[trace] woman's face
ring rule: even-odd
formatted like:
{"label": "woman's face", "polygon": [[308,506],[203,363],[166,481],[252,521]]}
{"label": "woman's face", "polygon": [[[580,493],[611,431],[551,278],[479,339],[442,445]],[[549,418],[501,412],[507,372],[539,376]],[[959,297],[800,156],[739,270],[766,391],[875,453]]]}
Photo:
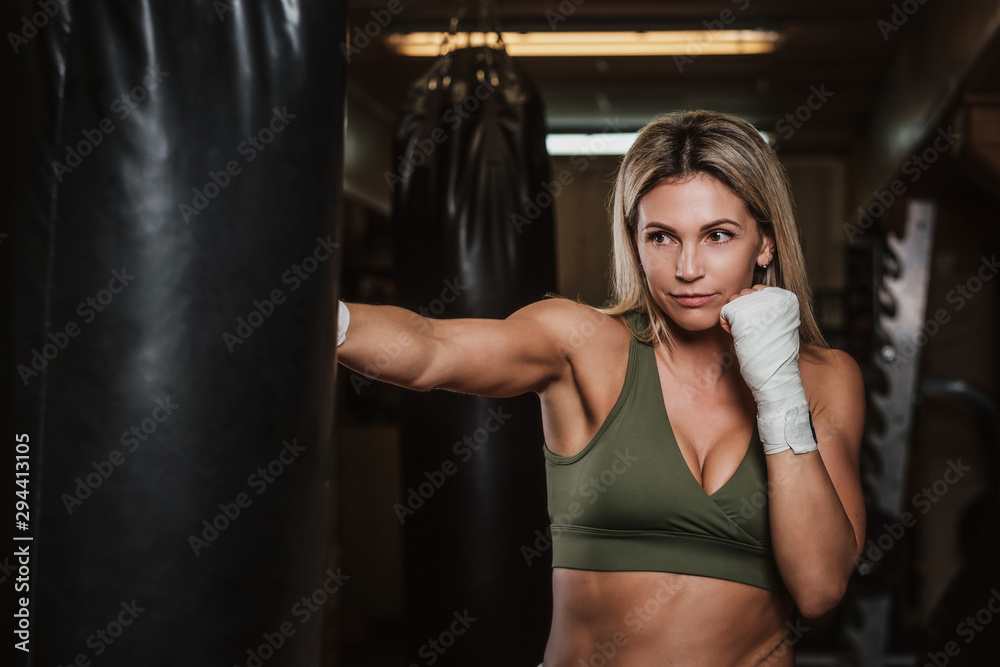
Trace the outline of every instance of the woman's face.
{"label": "woman's face", "polygon": [[743,289],[751,287],[754,266],[771,261],[774,246],[773,237],[758,232],[758,225],[739,198],[715,178],[705,174],[698,175],[658,185],[641,199],[638,208],[637,241],[638,253],[650,292],[664,313],[680,328],[687,331],[703,331],[719,325],[721,308]]}

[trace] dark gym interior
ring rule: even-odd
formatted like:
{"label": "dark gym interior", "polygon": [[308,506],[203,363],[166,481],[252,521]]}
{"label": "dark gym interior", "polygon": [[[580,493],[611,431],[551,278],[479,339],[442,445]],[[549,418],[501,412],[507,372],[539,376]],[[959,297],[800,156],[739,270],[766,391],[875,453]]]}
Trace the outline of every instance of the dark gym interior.
{"label": "dark gym interior", "polygon": [[[0,564],[10,654],[16,665],[195,665],[288,666],[539,665],[552,615],[551,563],[539,403],[533,394],[498,400],[441,392],[409,392],[377,380],[393,349],[374,360],[368,377],[336,364],[337,301],[403,305],[428,317],[502,317],[551,293],[599,306],[609,298],[609,195],[628,137],[661,113],[707,108],[742,118],[763,133],[788,174],[819,325],[831,346],[847,351],[862,366],[868,406],[861,469],[867,512],[866,544],[843,601],[828,615],[804,620],[795,644],[796,666],[993,665],[1000,650],[1000,572],[995,563],[1000,540],[1000,379],[997,209],[1000,204],[1000,4],[995,0],[850,0],[820,4],[782,0],[388,0],[155,2],[17,0],[3,8],[1,151],[5,164],[0,254],[8,299],[1,342],[8,358],[7,409],[2,411],[8,524]],[[492,208],[481,177],[446,184],[412,177],[423,162],[446,161],[451,174],[480,176],[492,142],[525,142],[493,175],[519,192],[527,208]],[[426,128],[439,75],[469,86],[433,139],[402,147]],[[461,59],[463,36],[499,33],[513,64],[473,61]],[[490,98],[504,106],[484,148],[466,130]],[[642,52],[647,37],[681,31],[693,35],[673,52]],[[457,208],[480,237],[460,239],[434,216]],[[617,52],[587,45],[588,33],[625,34]],[[559,50],[532,55],[527,38],[558,38]],[[406,39],[430,32],[427,55],[408,55]],[[436,190],[431,208],[413,193]]]}

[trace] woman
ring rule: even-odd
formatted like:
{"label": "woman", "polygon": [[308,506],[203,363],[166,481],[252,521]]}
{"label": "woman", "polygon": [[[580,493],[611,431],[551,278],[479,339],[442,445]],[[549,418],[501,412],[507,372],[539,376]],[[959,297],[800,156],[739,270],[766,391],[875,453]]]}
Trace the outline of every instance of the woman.
{"label": "woman", "polygon": [[[865,407],[859,367],[847,354],[827,347],[815,323],[785,175],[775,155],[752,127],[736,118],[700,111],[662,116],[643,129],[620,166],[613,201],[613,302],[602,310],[560,298],[536,302],[502,320],[427,320],[400,308],[353,305],[341,308],[340,362],[361,371],[385,345],[407,341],[380,379],[416,390],[444,389],[499,398],[535,391],[541,400],[553,542],[553,616],[544,667],[592,665],[792,665],[794,607],[807,617],[819,616],[838,604],[863,543],[864,509],[857,468]],[[614,473],[614,485],[587,485],[607,469]]]}

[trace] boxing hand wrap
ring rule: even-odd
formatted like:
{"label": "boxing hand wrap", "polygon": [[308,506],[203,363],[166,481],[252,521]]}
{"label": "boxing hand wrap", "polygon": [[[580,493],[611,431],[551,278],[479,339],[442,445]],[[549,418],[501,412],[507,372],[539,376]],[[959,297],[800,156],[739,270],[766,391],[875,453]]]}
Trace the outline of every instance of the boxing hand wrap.
{"label": "boxing hand wrap", "polygon": [[339,307],[338,305],[337,330],[337,346],[342,345],[346,338],[346,334],[350,320],[350,313],[345,303],[338,300]]}
{"label": "boxing hand wrap", "polygon": [[729,322],[742,375],[753,393],[758,407],[758,432],[766,454],[773,454],[789,449],[798,454],[817,450],[817,443],[812,426],[808,404],[798,369],[799,347],[799,306],[796,294],[780,288],[769,287],[737,298],[721,308],[721,318]]}

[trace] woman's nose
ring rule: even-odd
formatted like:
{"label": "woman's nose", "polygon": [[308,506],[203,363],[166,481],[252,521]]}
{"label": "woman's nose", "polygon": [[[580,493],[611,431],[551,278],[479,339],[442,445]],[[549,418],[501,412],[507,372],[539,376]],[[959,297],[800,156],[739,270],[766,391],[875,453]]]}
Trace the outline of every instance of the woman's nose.
{"label": "woman's nose", "polygon": [[679,255],[675,275],[676,278],[687,281],[691,281],[701,277],[702,273],[697,252],[695,248],[684,248]]}

